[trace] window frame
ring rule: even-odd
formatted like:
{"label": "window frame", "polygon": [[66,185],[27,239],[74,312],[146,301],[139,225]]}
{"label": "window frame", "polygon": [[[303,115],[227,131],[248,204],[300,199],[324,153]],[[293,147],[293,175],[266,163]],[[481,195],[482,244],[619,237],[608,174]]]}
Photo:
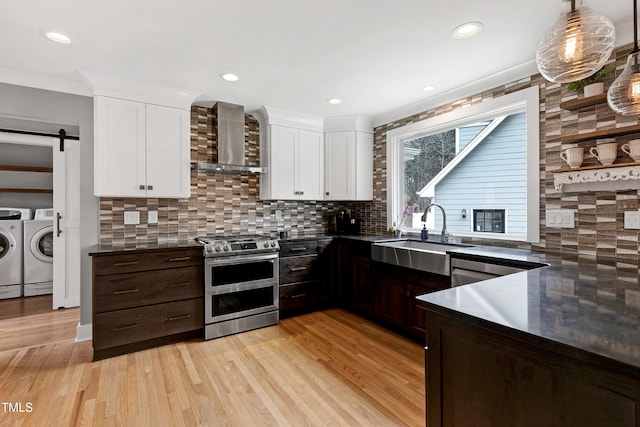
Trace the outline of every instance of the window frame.
{"label": "window frame", "polygon": [[[387,172],[387,226],[391,227],[396,220],[398,215],[404,208],[401,204],[404,189],[403,146],[404,141],[417,138],[421,136],[441,132],[480,121],[526,111],[526,150],[527,224],[525,236],[511,235],[500,233],[500,235],[494,234],[470,232],[454,232],[455,236],[500,240],[523,241],[531,243],[540,243],[540,184],[539,180],[540,168],[539,87],[536,85],[531,87],[465,107],[460,108],[444,114],[412,123],[387,131],[386,138]],[[419,229],[406,230],[412,233],[420,233]]]}

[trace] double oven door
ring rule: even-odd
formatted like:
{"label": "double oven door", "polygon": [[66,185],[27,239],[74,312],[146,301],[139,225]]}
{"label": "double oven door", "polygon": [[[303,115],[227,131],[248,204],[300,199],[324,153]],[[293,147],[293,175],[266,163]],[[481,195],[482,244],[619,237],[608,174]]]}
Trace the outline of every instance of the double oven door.
{"label": "double oven door", "polygon": [[279,278],[278,253],[269,253],[213,257],[205,259],[205,324],[210,324],[278,310],[279,298],[278,286]]}

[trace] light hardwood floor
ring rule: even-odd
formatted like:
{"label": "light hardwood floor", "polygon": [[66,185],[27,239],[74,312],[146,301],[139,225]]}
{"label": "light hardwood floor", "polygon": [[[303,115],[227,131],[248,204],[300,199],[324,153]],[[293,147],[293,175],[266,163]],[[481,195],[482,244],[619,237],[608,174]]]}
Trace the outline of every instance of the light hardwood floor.
{"label": "light hardwood floor", "polygon": [[[217,426],[222,425],[245,426],[270,425],[311,426],[340,425],[389,426],[421,426],[425,424],[424,399],[424,368],[422,347],[348,312],[332,309],[282,320],[279,325],[209,341],[194,340],[91,363],[91,342],[74,343],[75,330],[79,317],[78,308],[51,312],[45,297],[34,297],[32,307],[17,307],[0,300],[0,403],[0,426],[77,426]],[[20,317],[10,317],[21,312],[28,313]]]}

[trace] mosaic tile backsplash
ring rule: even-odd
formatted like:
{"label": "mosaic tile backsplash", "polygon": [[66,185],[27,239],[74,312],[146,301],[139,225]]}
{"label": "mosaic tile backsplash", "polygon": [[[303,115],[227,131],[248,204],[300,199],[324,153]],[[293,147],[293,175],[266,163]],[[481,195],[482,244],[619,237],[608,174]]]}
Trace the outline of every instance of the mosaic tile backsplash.
{"label": "mosaic tile backsplash", "polygon": [[[151,244],[187,242],[195,236],[237,233],[256,233],[276,236],[279,231],[288,230],[291,237],[331,233],[334,213],[340,209],[350,209],[362,222],[362,231],[367,234],[385,234],[387,229],[386,196],[386,132],[391,129],[458,109],[522,89],[537,85],[540,91],[540,182],[541,238],[539,244],[494,242],[486,239],[468,240],[472,243],[493,244],[545,251],[569,259],[588,258],[609,265],[633,269],[638,267],[638,231],[623,229],[624,211],[640,208],[638,191],[574,192],[556,193],[551,172],[564,167],[559,156],[562,148],[560,136],[637,124],[639,118],[616,115],[604,103],[574,111],[560,109],[560,103],[582,95],[566,92],[566,85],[553,84],[536,75],[463,98],[459,100],[376,128],[374,136],[374,197],[372,202],[335,203],[329,202],[263,201],[259,199],[259,175],[243,175],[209,174],[191,170],[191,198],[184,200],[154,199],[124,199],[102,198],[100,202],[100,244],[106,247],[144,247]],[[213,110],[196,106],[191,109],[191,161],[215,161],[216,134],[213,125],[215,118]],[[249,164],[258,165],[259,159],[258,122],[247,114],[245,126],[245,146]],[[575,229],[546,228],[544,221],[546,209],[571,209],[575,211]],[[631,48],[627,46],[616,50],[609,61],[616,66],[615,77],[612,72],[605,81],[606,89],[622,71]],[[137,210],[141,212],[141,224],[136,226],[124,225],[124,210]],[[159,224],[146,225],[147,212],[151,210],[158,210]],[[629,135],[614,139],[621,145],[639,135]],[[596,141],[587,141],[579,145],[586,147],[594,145]],[[595,159],[587,158],[584,165],[595,164]],[[619,161],[631,161],[620,152]]]}

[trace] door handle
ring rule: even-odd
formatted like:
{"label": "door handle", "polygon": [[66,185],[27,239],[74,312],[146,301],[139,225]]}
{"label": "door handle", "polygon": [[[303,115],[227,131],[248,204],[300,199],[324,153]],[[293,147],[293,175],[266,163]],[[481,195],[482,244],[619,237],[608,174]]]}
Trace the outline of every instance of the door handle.
{"label": "door handle", "polygon": [[58,211],[56,214],[56,234],[58,238],[61,234],[62,232],[60,225],[61,219],[61,215]]}

